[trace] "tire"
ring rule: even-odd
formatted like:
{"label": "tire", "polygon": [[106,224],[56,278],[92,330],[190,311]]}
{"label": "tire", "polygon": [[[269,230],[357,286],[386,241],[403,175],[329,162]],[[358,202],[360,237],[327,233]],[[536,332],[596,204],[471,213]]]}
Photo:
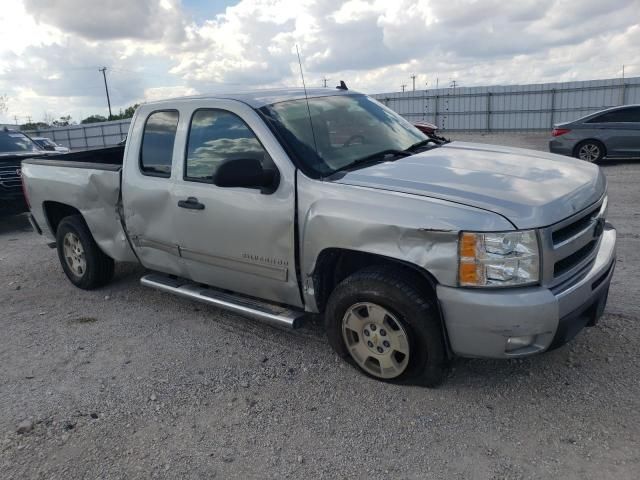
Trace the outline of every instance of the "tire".
{"label": "tire", "polygon": [[[338,355],[371,377],[387,382],[435,387],[445,379],[447,361],[443,334],[438,313],[432,301],[419,287],[421,278],[413,272],[395,267],[372,267],[354,273],[338,285],[330,296],[325,313],[325,325],[329,343]],[[384,344],[386,338],[392,341]]]}
{"label": "tire", "polygon": [[597,163],[604,158],[606,151],[604,144],[596,140],[585,140],[576,145],[574,152],[574,157],[592,163]]}
{"label": "tire", "polygon": [[56,233],[56,241],[59,260],[66,275],[73,284],[81,289],[90,290],[103,286],[112,279],[114,271],[114,260],[103,253],[96,243],[83,218],[79,215],[65,217],[59,224]]}

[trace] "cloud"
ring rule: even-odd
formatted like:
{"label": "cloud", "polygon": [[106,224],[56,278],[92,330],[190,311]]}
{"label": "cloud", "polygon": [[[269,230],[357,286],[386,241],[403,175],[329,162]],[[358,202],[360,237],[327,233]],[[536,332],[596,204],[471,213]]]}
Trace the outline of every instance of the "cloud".
{"label": "cloud", "polygon": [[78,35],[84,38],[94,40],[133,39],[166,39],[172,41],[181,40],[184,32],[182,11],[177,0],[132,1],[128,0],[102,0],[98,3],[85,0],[24,0],[25,7],[37,22],[54,26],[65,32]]}
{"label": "cloud", "polygon": [[115,109],[143,100],[200,92],[204,93],[276,86],[302,86],[294,46],[299,45],[308,86],[319,86],[325,76],[333,86],[343,78],[350,87],[367,92],[399,91],[401,84],[411,84],[410,75],[417,74],[417,88],[432,87],[438,77],[441,87],[454,78],[463,86],[524,83],[617,77],[624,62],[628,75],[640,75],[640,17],[640,0],[579,0],[522,0],[514,3],[501,0],[335,0],[241,0],[210,18],[194,17],[187,2],[176,0],[102,0],[99,8],[87,0],[25,0],[6,3],[0,11],[0,93],[9,95],[9,112],[1,119],[6,120],[14,115],[38,115],[45,110],[78,115],[103,112],[105,103],[102,79],[96,68],[105,64]]}

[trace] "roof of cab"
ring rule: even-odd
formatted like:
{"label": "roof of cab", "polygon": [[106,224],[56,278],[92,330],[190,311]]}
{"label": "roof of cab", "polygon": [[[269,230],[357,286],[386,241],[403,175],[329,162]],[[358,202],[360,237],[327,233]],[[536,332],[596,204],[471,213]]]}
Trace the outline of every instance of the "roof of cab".
{"label": "roof of cab", "polygon": [[[148,102],[147,105],[153,105],[185,100],[210,99],[224,99],[240,101],[254,108],[259,108],[263,106],[285,101],[303,99],[305,98],[305,90],[302,88],[288,88],[284,89],[265,89],[226,94],[220,93],[189,96],[172,98],[158,101]],[[326,88],[311,88],[306,90],[308,98],[312,98],[328,96],[361,94],[352,90],[346,90]]]}

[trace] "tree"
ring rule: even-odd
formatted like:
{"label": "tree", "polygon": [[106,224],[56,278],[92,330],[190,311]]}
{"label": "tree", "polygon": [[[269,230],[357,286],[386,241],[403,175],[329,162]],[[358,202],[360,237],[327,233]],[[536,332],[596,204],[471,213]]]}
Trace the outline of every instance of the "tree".
{"label": "tree", "polygon": [[85,124],[103,122],[107,121],[107,118],[101,115],[100,115],[94,114],[96,115],[91,115],[80,121],[81,124]]}
{"label": "tree", "polygon": [[139,104],[135,104],[132,106],[130,106],[125,109],[124,112],[121,109],[119,114],[113,115],[111,116],[111,120],[120,120],[125,119],[132,118],[135,112],[135,111],[139,106]]}
{"label": "tree", "polygon": [[20,125],[20,130],[25,131],[30,131],[44,129],[48,128],[51,126],[47,123],[43,122],[28,122]]}
{"label": "tree", "polygon": [[73,118],[69,115],[65,116],[62,116],[57,120],[52,121],[52,126],[57,127],[69,126],[69,125],[73,124],[72,119]]}

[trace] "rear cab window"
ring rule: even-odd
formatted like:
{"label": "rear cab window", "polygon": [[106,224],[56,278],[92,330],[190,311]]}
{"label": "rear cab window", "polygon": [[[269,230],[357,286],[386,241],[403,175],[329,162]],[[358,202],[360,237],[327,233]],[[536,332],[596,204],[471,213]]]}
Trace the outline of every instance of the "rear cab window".
{"label": "rear cab window", "polygon": [[151,113],[147,118],[144,128],[140,153],[140,170],[145,175],[169,178],[171,175],[173,152],[179,116],[178,110],[166,110]]}

